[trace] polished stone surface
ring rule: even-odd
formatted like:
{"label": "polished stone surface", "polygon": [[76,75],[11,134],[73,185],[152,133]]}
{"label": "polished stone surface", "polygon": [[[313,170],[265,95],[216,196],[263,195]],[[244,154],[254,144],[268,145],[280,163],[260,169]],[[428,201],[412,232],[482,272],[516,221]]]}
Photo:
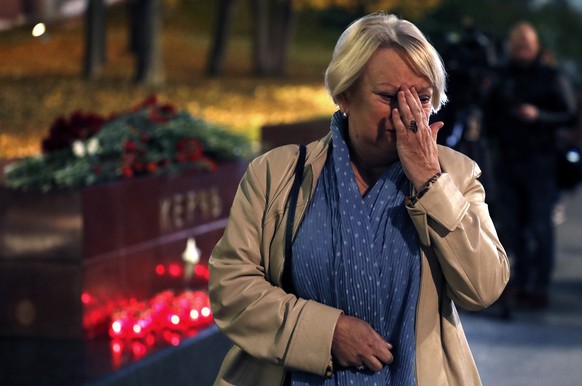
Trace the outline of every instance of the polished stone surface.
{"label": "polished stone surface", "polygon": [[109,338],[85,340],[0,338],[0,385],[7,386],[146,386],[188,385],[211,386],[223,358],[231,343],[213,326],[192,337],[185,339],[177,346],[167,345],[155,348],[139,358],[126,350],[120,357],[113,356]]}

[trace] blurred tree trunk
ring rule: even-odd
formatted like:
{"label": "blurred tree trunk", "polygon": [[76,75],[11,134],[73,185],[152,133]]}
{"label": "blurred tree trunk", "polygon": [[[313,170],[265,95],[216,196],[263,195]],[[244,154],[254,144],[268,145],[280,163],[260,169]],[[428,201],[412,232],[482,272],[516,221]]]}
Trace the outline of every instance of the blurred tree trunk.
{"label": "blurred tree trunk", "polygon": [[295,15],[292,6],[292,0],[251,0],[252,9],[254,13],[255,23],[255,30],[253,42],[253,70],[255,75],[264,76],[281,76],[285,75],[285,69],[289,44],[292,34]]}
{"label": "blurred tree trunk", "polygon": [[140,20],[139,19],[140,15],[139,14],[140,9],[139,6],[139,0],[129,0],[127,3],[128,27],[127,42],[127,46],[130,53],[136,55],[138,50],[138,40]]}
{"label": "blurred tree trunk", "polygon": [[218,17],[216,23],[215,31],[213,37],[214,38],[207,66],[207,75],[221,75],[224,69],[224,65],[228,36],[236,4],[238,4],[238,0],[220,0],[218,8]]}
{"label": "blurred tree trunk", "polygon": [[83,73],[84,77],[91,79],[95,79],[99,77],[106,60],[106,45],[105,22],[105,7],[104,0],[89,0],[88,6],[85,16],[85,43],[84,66]]}
{"label": "blurred tree trunk", "polygon": [[130,24],[134,29],[133,42],[136,54],[136,82],[150,86],[158,86],[164,83],[164,77],[163,64],[161,50],[162,26],[161,12],[162,10],[162,0],[137,0],[132,15],[134,21]]}

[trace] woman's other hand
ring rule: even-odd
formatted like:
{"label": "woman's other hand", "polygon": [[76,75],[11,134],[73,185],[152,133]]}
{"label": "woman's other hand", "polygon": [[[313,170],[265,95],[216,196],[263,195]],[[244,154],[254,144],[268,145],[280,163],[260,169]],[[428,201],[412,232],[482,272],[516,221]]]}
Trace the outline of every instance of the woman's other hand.
{"label": "woman's other hand", "polygon": [[375,372],[381,370],[385,364],[389,364],[394,360],[391,352],[392,346],[366,322],[353,316],[340,315],[335,328],[332,345],[332,355],[336,363],[343,367],[357,367],[364,366],[368,369]]}

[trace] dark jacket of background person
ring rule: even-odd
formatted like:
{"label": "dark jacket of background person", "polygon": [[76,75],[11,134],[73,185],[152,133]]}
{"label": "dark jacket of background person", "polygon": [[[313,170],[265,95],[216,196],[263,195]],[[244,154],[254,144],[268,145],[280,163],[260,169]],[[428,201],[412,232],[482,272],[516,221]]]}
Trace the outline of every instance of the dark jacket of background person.
{"label": "dark jacket of background person", "polygon": [[[512,162],[540,156],[554,156],[556,149],[556,130],[573,124],[576,114],[576,99],[569,81],[556,67],[546,64],[538,57],[534,62],[528,65],[520,65],[511,61],[497,70],[493,87],[491,88],[487,107],[487,134],[497,148],[498,155],[501,159]],[[515,115],[514,110],[520,105],[526,103],[538,107],[539,115],[535,121],[531,122],[524,121]]]}
{"label": "dark jacket of background person", "polygon": [[[215,385],[235,385],[264,386],[281,385],[287,368],[324,375],[328,364],[335,324],[341,310],[287,293],[281,287],[281,278],[284,265],[284,243],[288,198],[293,180],[293,172],[297,157],[297,146],[291,145],[278,148],[254,160],[242,180],[231,210],[230,218],[223,237],[214,250],[209,262],[211,273],[209,288],[214,318],[219,327],[235,344],[225,358]],[[479,310],[488,306],[498,298],[509,278],[508,260],[489,216],[482,186],[477,179],[481,173],[474,161],[446,147],[439,147],[439,160],[444,174],[414,206],[407,209],[420,237],[422,265],[421,285],[415,326],[417,347],[416,377],[418,386],[441,385],[481,385],[480,379],[454,304],[469,310]],[[331,134],[320,140],[308,145],[305,172],[298,200],[295,221],[295,232],[307,207],[328,156]]]}

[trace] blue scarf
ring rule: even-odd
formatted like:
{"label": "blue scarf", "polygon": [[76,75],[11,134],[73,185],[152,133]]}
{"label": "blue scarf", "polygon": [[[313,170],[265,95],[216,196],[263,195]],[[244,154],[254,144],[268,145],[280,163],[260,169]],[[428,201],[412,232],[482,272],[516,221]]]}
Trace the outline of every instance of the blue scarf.
{"label": "blue scarf", "polygon": [[336,112],[332,121],[332,147],[311,201],[303,219],[293,246],[293,278],[298,296],[320,302],[343,310],[345,314],[365,320],[389,342],[393,345],[394,362],[375,374],[370,371],[359,371],[354,368],[336,368],[333,378],[326,379],[314,374],[296,371],[292,372],[292,382],[293,386],[308,385],[415,385],[415,320],[420,281],[420,245],[416,231],[403,203],[410,185],[399,162],[392,164],[363,198],[360,194],[351,165],[349,152],[345,139],[347,135],[347,120]]}

